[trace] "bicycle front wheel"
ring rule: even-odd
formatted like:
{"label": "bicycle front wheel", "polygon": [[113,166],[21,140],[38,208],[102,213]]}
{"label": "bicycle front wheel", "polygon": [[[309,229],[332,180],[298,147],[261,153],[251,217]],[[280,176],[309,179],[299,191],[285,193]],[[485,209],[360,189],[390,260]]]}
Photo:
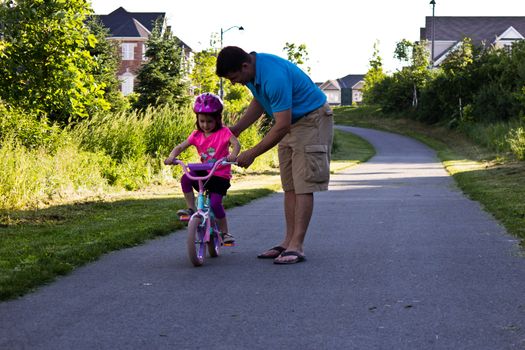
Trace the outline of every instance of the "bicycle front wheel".
{"label": "bicycle front wheel", "polygon": [[208,244],[208,250],[209,254],[211,257],[215,257],[219,256],[220,252],[221,240],[219,236],[218,235],[220,234],[216,223],[213,219],[211,224],[212,230]]}
{"label": "bicycle front wheel", "polygon": [[187,247],[188,255],[191,262],[194,266],[201,266],[204,262],[206,251],[206,243],[204,240],[205,235],[206,225],[201,225],[202,222],[202,218],[198,216],[193,216],[188,224],[188,228]]}

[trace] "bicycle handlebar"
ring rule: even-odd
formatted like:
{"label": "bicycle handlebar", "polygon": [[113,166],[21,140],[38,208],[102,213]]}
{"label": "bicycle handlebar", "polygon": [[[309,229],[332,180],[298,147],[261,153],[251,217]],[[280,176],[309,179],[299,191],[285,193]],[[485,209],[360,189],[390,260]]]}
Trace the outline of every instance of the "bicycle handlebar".
{"label": "bicycle handlebar", "polygon": [[[173,159],[173,164],[180,165],[182,166],[184,172],[189,179],[194,180],[206,180],[210,178],[214,173],[216,169],[220,166],[226,165],[237,164],[236,162],[230,162],[226,161],[226,158],[222,158],[213,163],[189,163],[187,164],[182,161],[178,159]],[[200,170],[209,170],[208,174],[204,176],[194,176],[190,174],[191,170],[199,171]]]}

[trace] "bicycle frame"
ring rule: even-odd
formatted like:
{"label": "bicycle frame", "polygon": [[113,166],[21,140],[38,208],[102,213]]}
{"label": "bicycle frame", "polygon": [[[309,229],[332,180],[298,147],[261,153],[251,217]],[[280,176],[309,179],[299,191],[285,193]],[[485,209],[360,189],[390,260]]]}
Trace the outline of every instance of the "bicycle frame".
{"label": "bicycle frame", "polygon": [[[219,255],[219,247],[223,245],[222,238],[218,229],[213,211],[210,205],[210,200],[209,195],[205,195],[205,181],[211,177],[219,166],[229,164],[235,164],[232,162],[227,162],[225,157],[213,163],[193,163],[187,164],[177,159],[174,160],[173,164],[181,165],[186,176],[190,179],[198,182],[198,191],[196,207],[197,211],[190,216],[188,228],[189,232],[187,245],[190,259],[195,266],[200,266],[204,262],[205,254],[205,246],[208,245],[210,255],[214,257]],[[191,233],[192,229],[198,230],[204,228],[205,233],[201,240],[194,242],[194,245],[199,245],[199,249],[197,253],[195,251],[195,246],[191,247],[191,240],[194,239],[194,233]],[[194,176],[189,172],[194,171],[205,170],[210,172],[204,176]],[[195,229],[193,226],[194,222],[197,218],[201,221]]]}

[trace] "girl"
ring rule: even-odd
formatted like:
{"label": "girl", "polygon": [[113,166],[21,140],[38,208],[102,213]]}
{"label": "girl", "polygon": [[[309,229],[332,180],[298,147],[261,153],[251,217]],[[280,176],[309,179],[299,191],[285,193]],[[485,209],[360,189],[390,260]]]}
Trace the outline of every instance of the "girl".
{"label": "girl", "polygon": [[[196,98],[193,109],[196,114],[196,128],[187,139],[174,148],[164,163],[169,166],[178,155],[191,145],[195,146],[203,163],[216,161],[224,157],[230,162],[235,161],[240,151],[240,144],[236,137],[231,133],[230,129],[222,125],[222,117],[223,103],[219,97],[210,93],[203,93]],[[219,228],[223,236],[223,243],[230,245],[234,243],[234,237],[228,233],[226,215],[222,203],[222,199],[230,186],[231,172],[231,165],[225,165],[217,168],[214,174],[207,182],[205,187],[210,194],[210,204],[217,220]],[[181,185],[188,208],[177,211],[177,215],[192,215],[195,211],[195,199],[193,188],[198,188],[197,181],[191,180],[184,174],[181,179]],[[231,145],[232,152],[228,153]]]}

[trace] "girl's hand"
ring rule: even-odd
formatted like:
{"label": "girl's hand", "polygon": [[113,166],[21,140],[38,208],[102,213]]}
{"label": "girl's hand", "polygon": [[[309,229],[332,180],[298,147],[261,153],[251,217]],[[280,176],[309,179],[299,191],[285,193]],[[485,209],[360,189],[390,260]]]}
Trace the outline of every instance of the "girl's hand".
{"label": "girl's hand", "polygon": [[232,155],[228,155],[226,159],[227,162],[235,162],[237,158],[237,157]]}
{"label": "girl's hand", "polygon": [[174,160],[174,158],[172,157],[168,157],[168,158],[164,160],[164,164],[167,165],[172,165]]}

